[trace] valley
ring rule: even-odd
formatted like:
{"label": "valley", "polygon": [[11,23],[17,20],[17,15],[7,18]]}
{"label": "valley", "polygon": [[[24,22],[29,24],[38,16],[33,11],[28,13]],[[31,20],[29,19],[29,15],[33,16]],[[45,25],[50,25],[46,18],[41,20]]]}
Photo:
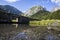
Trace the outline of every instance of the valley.
{"label": "valley", "polygon": [[[13,7],[8,5],[3,5],[5,6],[1,5],[0,6],[0,40],[60,40],[60,9],[56,11],[52,12],[47,11],[46,9],[41,6],[35,6],[31,8],[26,12],[24,13],[20,11],[17,11],[19,10]],[[10,8],[10,9],[9,10],[9,8]],[[2,22],[3,22],[3,23],[2,24]],[[6,23],[7,23],[7,24],[6,25]],[[16,23],[16,24],[15,25],[15,23]]]}

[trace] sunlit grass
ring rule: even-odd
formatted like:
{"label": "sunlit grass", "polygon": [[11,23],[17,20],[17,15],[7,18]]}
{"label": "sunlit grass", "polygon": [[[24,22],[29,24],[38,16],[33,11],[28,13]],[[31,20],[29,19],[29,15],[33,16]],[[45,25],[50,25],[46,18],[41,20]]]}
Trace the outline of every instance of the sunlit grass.
{"label": "sunlit grass", "polygon": [[59,27],[60,25],[60,20],[58,23],[58,20],[42,20],[40,21],[30,21],[29,24],[31,26],[52,26],[53,24],[53,26],[58,24]]}
{"label": "sunlit grass", "polygon": [[12,22],[16,22],[16,20],[12,20]]}

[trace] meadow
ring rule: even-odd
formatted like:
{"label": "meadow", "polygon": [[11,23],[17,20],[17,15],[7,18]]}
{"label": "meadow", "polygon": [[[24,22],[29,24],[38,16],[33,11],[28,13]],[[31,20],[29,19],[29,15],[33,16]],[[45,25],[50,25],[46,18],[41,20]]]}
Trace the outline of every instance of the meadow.
{"label": "meadow", "polygon": [[60,20],[43,20],[39,21],[30,21],[29,24],[31,26],[60,26]]}

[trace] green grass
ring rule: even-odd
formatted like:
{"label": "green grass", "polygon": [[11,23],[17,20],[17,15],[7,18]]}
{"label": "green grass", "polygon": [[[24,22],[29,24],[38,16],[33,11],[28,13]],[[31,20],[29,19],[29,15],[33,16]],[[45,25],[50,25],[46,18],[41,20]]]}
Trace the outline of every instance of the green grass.
{"label": "green grass", "polygon": [[[29,24],[31,26],[48,26],[53,24],[59,20],[42,20],[40,21],[30,21]],[[60,22],[58,22],[58,26],[60,26]]]}

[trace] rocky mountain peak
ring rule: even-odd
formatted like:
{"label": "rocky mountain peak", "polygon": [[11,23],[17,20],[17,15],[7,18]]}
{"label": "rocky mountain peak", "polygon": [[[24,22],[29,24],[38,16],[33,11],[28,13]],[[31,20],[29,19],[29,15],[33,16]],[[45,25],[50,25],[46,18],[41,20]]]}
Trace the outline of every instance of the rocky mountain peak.
{"label": "rocky mountain peak", "polygon": [[42,10],[43,10],[45,9],[41,6],[33,6],[33,7],[26,11],[24,16],[30,16]]}

